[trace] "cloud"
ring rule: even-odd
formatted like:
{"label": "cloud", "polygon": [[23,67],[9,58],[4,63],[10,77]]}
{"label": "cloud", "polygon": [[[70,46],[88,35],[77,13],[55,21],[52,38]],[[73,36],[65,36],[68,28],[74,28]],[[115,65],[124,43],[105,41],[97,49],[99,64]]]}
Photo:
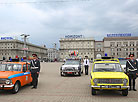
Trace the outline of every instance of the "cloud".
{"label": "cloud", "polygon": [[[38,3],[38,0],[31,0],[33,1],[31,2],[37,2],[35,3],[26,3],[8,4],[4,5],[0,4],[0,15],[1,13],[0,22],[0,26],[1,30],[0,31],[1,35],[19,36],[17,37],[20,38],[20,34],[24,33],[29,34],[30,34],[29,41],[36,44],[40,45],[45,44],[49,47],[52,47],[53,42],[54,43],[58,43],[59,38],[66,36],[64,35],[73,34],[81,34],[87,37],[93,37],[97,40],[102,40],[104,36],[105,37],[107,33],[131,33],[136,36],[138,32],[138,1],[136,0],[105,0],[107,1],[99,0],[91,0],[87,1],[81,0],[68,0],[68,2],[54,2],[54,0],[50,2],[44,3]],[[26,2],[28,1],[22,0],[18,1],[19,2]],[[12,2],[7,0],[8,1],[0,1],[0,3],[3,2]],[[44,0],[39,0],[40,1],[42,2]],[[17,2],[17,0],[13,0],[15,1]]]}

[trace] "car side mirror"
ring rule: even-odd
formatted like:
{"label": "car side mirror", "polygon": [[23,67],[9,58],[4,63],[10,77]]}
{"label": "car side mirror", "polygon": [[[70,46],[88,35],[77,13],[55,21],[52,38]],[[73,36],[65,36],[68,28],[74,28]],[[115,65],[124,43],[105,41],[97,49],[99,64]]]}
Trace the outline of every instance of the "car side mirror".
{"label": "car side mirror", "polygon": [[65,63],[61,64],[64,65],[64,64]]}

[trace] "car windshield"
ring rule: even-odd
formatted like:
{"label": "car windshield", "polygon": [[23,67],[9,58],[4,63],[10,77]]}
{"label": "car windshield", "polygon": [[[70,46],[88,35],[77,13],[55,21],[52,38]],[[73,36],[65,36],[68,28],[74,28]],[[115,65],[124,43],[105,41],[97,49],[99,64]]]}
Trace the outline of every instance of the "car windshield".
{"label": "car windshield", "polygon": [[123,71],[119,63],[97,63],[94,65],[93,72],[123,72]]}
{"label": "car windshield", "polygon": [[21,71],[21,69],[22,65],[20,64],[0,64],[0,71]]}
{"label": "car windshield", "polygon": [[78,60],[67,60],[64,65],[79,65],[80,61]]}
{"label": "car windshield", "polygon": [[121,60],[119,61],[121,65],[126,65],[127,60]]}

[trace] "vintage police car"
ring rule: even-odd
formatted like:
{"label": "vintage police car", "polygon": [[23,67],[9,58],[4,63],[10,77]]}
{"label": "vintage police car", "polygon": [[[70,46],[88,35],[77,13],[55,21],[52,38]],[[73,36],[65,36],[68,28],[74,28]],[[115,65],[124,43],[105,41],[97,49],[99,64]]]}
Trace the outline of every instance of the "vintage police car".
{"label": "vintage police car", "polygon": [[25,62],[3,62],[5,63],[1,63],[0,66],[0,90],[11,90],[13,94],[14,93],[17,93],[19,91],[20,87],[30,83],[32,82],[32,79],[31,74],[29,70],[30,66],[31,65]]}
{"label": "vintage police car", "polygon": [[67,59],[60,69],[60,75],[63,76],[67,75],[68,74],[76,75],[77,73],[80,77],[83,72],[83,67],[81,63],[81,60],[77,59]]}
{"label": "vintage police car", "polygon": [[119,62],[119,60],[115,59],[96,59],[98,60],[94,60],[94,61],[91,72],[90,77],[91,75],[91,91],[92,95],[96,95],[96,91],[101,90],[118,90],[122,91],[122,95],[125,96],[127,96],[128,95],[129,81],[128,77],[124,72]]}

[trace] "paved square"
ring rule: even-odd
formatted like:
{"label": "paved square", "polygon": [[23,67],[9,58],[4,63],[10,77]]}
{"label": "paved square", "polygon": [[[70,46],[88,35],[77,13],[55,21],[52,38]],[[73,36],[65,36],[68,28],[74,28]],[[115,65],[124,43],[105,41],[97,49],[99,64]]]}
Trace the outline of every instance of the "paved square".
{"label": "paved square", "polygon": [[[87,76],[83,74],[81,77],[77,76],[71,76],[61,77],[60,74],[60,68],[62,64],[61,62],[59,63],[41,63],[41,70],[39,80],[38,89],[31,89],[31,86],[23,86],[17,94],[12,94],[8,91],[0,91],[0,102],[138,102],[138,91],[130,91],[129,92],[128,96],[125,96],[127,97],[121,95],[121,92],[117,91],[100,91],[96,96],[92,96],[91,93],[90,81],[90,77],[88,74]],[[138,81],[137,79],[136,88],[138,90]],[[90,75],[90,70],[89,73]]]}

